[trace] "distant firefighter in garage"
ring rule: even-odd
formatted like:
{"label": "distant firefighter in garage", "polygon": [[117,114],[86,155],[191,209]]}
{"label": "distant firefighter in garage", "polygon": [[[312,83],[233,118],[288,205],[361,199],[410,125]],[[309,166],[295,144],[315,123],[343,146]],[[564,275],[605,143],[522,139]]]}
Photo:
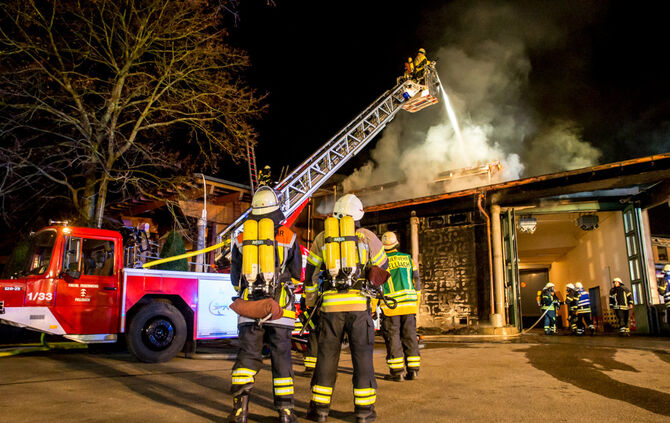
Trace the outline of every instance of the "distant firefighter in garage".
{"label": "distant firefighter in garage", "polygon": [[537,301],[544,315],[544,329],[545,335],[551,335],[556,334],[556,315],[557,311],[560,307],[560,303],[555,293],[554,284],[550,282],[545,285],[542,291],[538,291]]}
{"label": "distant firefighter in garage", "polygon": [[577,291],[574,284],[568,283],[566,286],[566,296],[565,303],[567,308],[568,314],[568,318],[570,334],[577,334],[577,318],[578,300],[578,296]]}
{"label": "distant firefighter in garage", "polygon": [[577,291],[578,304],[577,313],[577,335],[584,335],[587,326],[590,332],[590,335],[594,335],[595,331],[595,327],[593,324],[590,300],[590,297],[588,291],[584,290],[583,286],[581,282],[576,282],[575,287]]}
{"label": "distant firefighter in garage", "polygon": [[658,288],[659,296],[664,299],[665,309],[665,322],[670,324],[670,315],[669,317],[670,309],[670,264],[666,264],[663,269],[663,276],[658,282]]}
{"label": "distant firefighter in garage", "polygon": [[609,300],[609,307],[615,311],[619,325],[619,336],[630,336],[629,319],[629,311],[633,306],[632,293],[623,284],[621,279],[617,277],[613,279],[613,286],[610,291]]}
{"label": "distant firefighter in garage", "polygon": [[[417,267],[409,254],[402,253],[397,250],[399,244],[395,232],[385,232],[382,237],[382,243],[389,261],[389,270],[391,277],[383,286],[384,295],[397,300],[397,307],[391,310],[383,301],[380,305],[382,311],[381,322],[381,327],[387,350],[386,358],[390,373],[385,379],[396,381],[413,380],[417,378],[420,365],[420,359],[418,342],[416,334],[416,316],[420,291],[420,280]],[[405,367],[406,371],[403,377]]]}

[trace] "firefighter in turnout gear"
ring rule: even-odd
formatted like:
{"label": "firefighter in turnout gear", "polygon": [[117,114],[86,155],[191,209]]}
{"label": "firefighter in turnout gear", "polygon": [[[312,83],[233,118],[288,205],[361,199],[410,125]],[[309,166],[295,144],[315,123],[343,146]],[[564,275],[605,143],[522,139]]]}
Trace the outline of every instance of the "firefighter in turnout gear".
{"label": "firefighter in turnout gear", "polygon": [[577,292],[574,285],[570,283],[566,285],[566,298],[565,303],[567,308],[570,334],[577,334],[577,320],[578,298]]}
{"label": "firefighter in turnout gear", "polygon": [[590,302],[590,297],[588,291],[584,290],[583,286],[581,282],[577,282],[575,285],[577,292],[578,301],[577,316],[577,335],[584,335],[587,326],[592,336],[595,332],[595,327],[593,324],[591,307]]}
{"label": "firefighter in turnout gear", "polygon": [[427,58],[425,49],[421,48],[418,51],[416,56],[414,60],[414,77],[415,81],[421,84],[424,83],[426,66],[427,66],[431,63]]}
{"label": "firefighter in turnout gear", "polygon": [[386,359],[390,374],[385,377],[389,380],[403,381],[403,371],[406,367],[405,380],[413,380],[417,378],[420,365],[420,359],[418,342],[416,334],[416,316],[421,287],[418,269],[409,254],[402,253],[397,250],[399,243],[394,232],[385,232],[382,237],[382,242],[388,258],[391,277],[383,286],[384,295],[397,300],[397,308],[391,309],[383,302],[379,305],[382,311],[381,320],[381,329],[384,336],[387,352]]}
{"label": "firefighter in turnout gear", "polygon": [[272,367],[274,406],[278,410],[280,423],[296,422],[297,418],[293,411],[294,403],[293,399],[294,389],[291,353],[291,333],[295,323],[295,309],[292,278],[300,280],[302,269],[302,257],[295,234],[281,224],[285,217],[279,206],[277,195],[271,187],[261,187],[254,195],[252,201],[252,212],[244,224],[243,233],[236,237],[231,254],[231,281],[239,295],[230,308],[238,312],[239,350],[232,372],[233,411],[228,417],[229,422],[247,422],[249,395],[254,385],[256,375],[262,366],[262,350],[264,342],[269,345]]}
{"label": "firefighter in turnout gear", "polygon": [[556,334],[556,313],[560,306],[559,301],[555,293],[554,284],[549,282],[545,286],[542,291],[538,291],[537,301],[544,315],[544,329],[545,335],[549,335]]}
{"label": "firefighter in turnout gear", "polygon": [[[348,193],[336,201],[333,216],[326,219],[325,230],[316,236],[308,257],[304,283],[308,307],[320,306],[320,319],[318,327],[318,352],[315,372],[311,382],[312,394],[307,419],[326,423],[336,378],[341,347],[345,333],[348,339],[353,363],[353,395],[357,423],[371,422],[375,420],[376,382],[373,365],[373,353],[375,329],[370,310],[370,299],[367,295],[370,283],[380,287],[387,279],[388,261],[381,242],[373,232],[357,226],[364,213],[362,202],[355,196]],[[324,265],[326,277],[319,290],[319,271]],[[379,272],[386,274],[380,281]]]}
{"label": "firefighter in turnout gear", "polygon": [[658,292],[660,297],[663,298],[665,306],[665,322],[670,324],[670,268],[670,264],[666,264],[663,269],[663,278],[658,281]]}
{"label": "firefighter in turnout gear", "polygon": [[610,291],[609,300],[610,309],[615,311],[619,325],[619,336],[630,336],[629,321],[629,311],[633,306],[632,294],[623,284],[621,279],[617,277],[613,279],[613,286]]}

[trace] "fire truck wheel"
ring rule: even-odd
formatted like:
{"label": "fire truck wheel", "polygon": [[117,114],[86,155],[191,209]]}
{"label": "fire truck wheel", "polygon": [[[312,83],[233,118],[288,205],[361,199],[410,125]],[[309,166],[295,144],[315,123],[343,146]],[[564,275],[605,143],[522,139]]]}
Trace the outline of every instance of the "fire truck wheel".
{"label": "fire truck wheel", "polygon": [[152,302],[142,307],[131,321],[126,336],[127,345],[130,352],[141,361],[155,363],[168,361],[176,356],[178,352],[182,350],[186,339],[187,329],[185,319],[179,310],[171,304],[163,302]]}

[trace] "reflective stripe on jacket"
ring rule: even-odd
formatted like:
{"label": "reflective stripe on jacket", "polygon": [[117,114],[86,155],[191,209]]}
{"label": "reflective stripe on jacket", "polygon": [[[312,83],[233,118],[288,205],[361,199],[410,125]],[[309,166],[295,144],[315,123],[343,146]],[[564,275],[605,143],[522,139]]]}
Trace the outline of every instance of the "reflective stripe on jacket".
{"label": "reflective stripe on jacket", "polygon": [[589,293],[583,289],[579,289],[577,292],[578,296],[578,314],[589,313],[591,312],[590,299]]}

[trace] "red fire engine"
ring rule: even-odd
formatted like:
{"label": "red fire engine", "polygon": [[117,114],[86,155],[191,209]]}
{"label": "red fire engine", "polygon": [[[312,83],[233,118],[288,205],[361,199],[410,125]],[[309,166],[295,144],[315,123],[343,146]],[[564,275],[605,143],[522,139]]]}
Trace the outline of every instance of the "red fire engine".
{"label": "red fire engine", "polygon": [[[167,361],[183,349],[193,351],[197,340],[237,337],[237,315],[228,308],[235,293],[228,274],[189,272],[131,268],[135,264],[124,252],[124,237],[117,231],[56,225],[42,229],[32,237],[25,266],[15,279],[0,280],[0,323],[22,327],[86,343],[114,343],[124,333],[130,352],[142,361],[153,362]],[[427,68],[426,86],[421,86],[417,94],[413,94],[416,83],[409,81],[401,82],[381,96],[274,188],[278,192],[290,226],[315,191],[346,162],[360,152],[393,118],[403,107],[413,112],[433,104],[440,86],[435,69],[432,65]],[[246,217],[248,210],[228,227],[218,238],[234,234]]]}

